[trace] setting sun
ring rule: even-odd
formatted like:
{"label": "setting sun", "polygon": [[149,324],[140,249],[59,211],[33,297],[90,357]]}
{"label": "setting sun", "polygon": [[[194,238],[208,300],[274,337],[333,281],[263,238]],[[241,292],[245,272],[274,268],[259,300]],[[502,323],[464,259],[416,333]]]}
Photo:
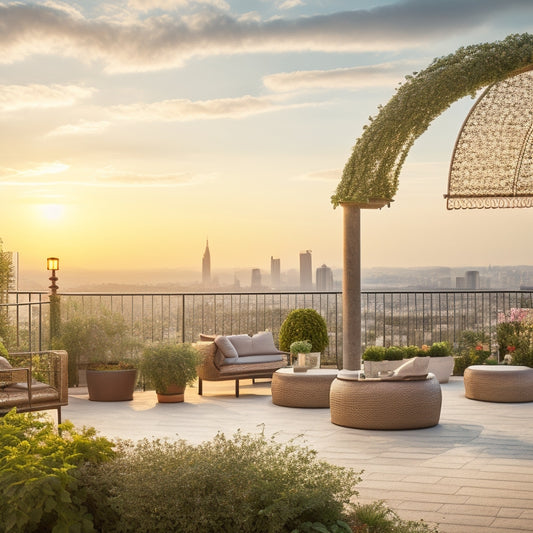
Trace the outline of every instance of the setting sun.
{"label": "setting sun", "polygon": [[47,221],[58,221],[64,216],[65,206],[61,204],[51,203],[49,204],[43,204],[39,206],[40,215]]}

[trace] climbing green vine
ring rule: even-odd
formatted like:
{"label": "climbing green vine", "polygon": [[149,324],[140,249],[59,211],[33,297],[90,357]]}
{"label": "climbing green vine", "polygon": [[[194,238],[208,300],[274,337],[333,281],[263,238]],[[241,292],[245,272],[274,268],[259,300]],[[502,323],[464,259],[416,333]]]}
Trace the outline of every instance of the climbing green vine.
{"label": "climbing green vine", "polygon": [[334,207],[345,201],[365,202],[375,198],[392,200],[397,190],[400,171],[410,149],[417,138],[426,131],[433,120],[441,114],[454,102],[467,95],[475,97],[476,91],[516,73],[533,67],[533,34],[517,34],[500,41],[459,48],[455,53],[435,60],[424,70],[409,76],[385,106],[380,106],[378,115],[370,119],[370,123],[356,143],[351,156],[345,166],[341,181],[331,199]]}

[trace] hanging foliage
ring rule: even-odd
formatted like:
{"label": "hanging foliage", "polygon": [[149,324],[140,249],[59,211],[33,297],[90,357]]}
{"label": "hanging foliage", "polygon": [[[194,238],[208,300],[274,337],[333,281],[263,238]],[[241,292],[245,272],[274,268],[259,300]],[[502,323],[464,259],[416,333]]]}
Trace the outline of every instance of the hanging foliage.
{"label": "hanging foliage", "polygon": [[372,118],[355,145],[351,156],[344,169],[341,181],[331,199],[335,208],[342,202],[367,202],[372,199],[392,200],[397,191],[400,171],[410,149],[417,138],[426,131],[432,121],[459,99],[469,95],[473,97],[479,89],[500,81],[533,65],[533,35],[526,34],[508,36],[505,40],[459,48],[454,54],[433,60],[425,70],[406,77],[406,81],[398,88],[396,93],[384,107],[380,106],[378,115]]}

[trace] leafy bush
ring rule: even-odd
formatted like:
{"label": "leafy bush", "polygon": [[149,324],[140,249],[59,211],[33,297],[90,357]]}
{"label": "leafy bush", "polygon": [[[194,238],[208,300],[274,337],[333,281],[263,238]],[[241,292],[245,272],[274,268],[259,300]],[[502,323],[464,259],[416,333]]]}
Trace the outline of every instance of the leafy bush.
{"label": "leafy bush", "polygon": [[2,341],[2,339],[0,339],[0,356],[7,358],[9,354]]}
{"label": "leafy bush", "polygon": [[427,353],[431,357],[446,357],[451,355],[451,348],[448,342],[436,342],[432,344]]}
{"label": "leafy bush", "polygon": [[365,350],[361,358],[365,361],[383,361],[385,358],[386,348],[381,346],[368,346]]}
{"label": "leafy bush", "polygon": [[533,367],[533,349],[528,350],[518,350],[513,353],[511,361],[511,364],[514,365]]}
{"label": "leafy bush", "polygon": [[407,521],[400,519],[396,513],[387,507],[383,501],[379,501],[368,504],[357,505],[351,517],[348,522],[354,532],[361,533],[438,533],[438,528],[430,526],[422,521]]}
{"label": "leafy bush", "polygon": [[421,351],[419,347],[415,345],[409,345],[411,346],[406,346],[402,347],[404,354],[404,358],[407,358],[405,359],[416,357],[421,355],[420,353]]}
{"label": "leafy bush", "polygon": [[56,347],[66,350],[69,355],[69,387],[79,383],[78,368],[80,363],[94,365],[93,369],[105,369],[105,364],[120,363],[122,368],[134,368],[132,362],[137,357],[140,345],[130,337],[127,323],[122,315],[103,310],[101,314],[94,316],[75,316],[62,324],[62,333]]}
{"label": "leafy bush", "polygon": [[360,480],[358,473],[317,459],[316,452],[292,443],[280,444],[262,434],[254,436],[237,433],[230,440],[220,433],[212,440],[196,446],[183,441],[145,440],[136,444],[120,442],[117,457],[111,462],[86,468],[83,477],[88,493],[87,501],[97,527],[105,531],[128,532],[154,532],[158,531],[186,533],[232,531],[243,533],[270,532],[290,532],[306,523],[320,523],[334,531],[333,526],[342,521],[351,499],[358,494],[354,487]]}
{"label": "leafy bush", "polygon": [[290,353],[294,355],[295,354],[302,353],[306,354],[311,352],[312,350],[312,345],[310,341],[306,340],[301,340],[303,341],[294,341],[290,346]]}
{"label": "leafy bush", "polygon": [[289,313],[281,326],[279,334],[279,344],[280,350],[288,352],[292,343],[296,341],[307,340],[311,342],[313,352],[322,352],[329,343],[327,327],[325,320],[315,309],[295,309]]}
{"label": "leafy bush", "polygon": [[108,460],[113,456],[112,445],[107,439],[96,436],[94,429],[85,429],[78,433],[70,423],[61,424],[57,433],[51,421],[47,421],[34,414],[18,414],[13,410],[0,419],[0,517],[0,532],[19,533],[54,531],[69,531],[90,532],[94,531],[91,517],[84,503],[85,495],[79,488],[78,467],[88,462],[95,464]]}
{"label": "leafy bush", "polygon": [[401,360],[404,358],[404,351],[401,347],[397,346],[389,346],[391,347],[386,348],[384,360],[394,361]]}
{"label": "leafy bush", "polygon": [[143,375],[154,389],[160,393],[164,392],[168,386],[173,385],[184,387],[193,383],[197,377],[196,367],[199,363],[199,353],[191,344],[185,343],[164,343],[145,348],[140,363],[139,367]]}

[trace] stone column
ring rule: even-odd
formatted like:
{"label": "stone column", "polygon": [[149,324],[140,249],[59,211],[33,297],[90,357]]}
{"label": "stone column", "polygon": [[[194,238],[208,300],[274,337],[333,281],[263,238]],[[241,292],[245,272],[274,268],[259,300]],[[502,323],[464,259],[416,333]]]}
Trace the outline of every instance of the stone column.
{"label": "stone column", "polygon": [[361,272],[360,205],[353,203],[342,203],[343,211],[343,298],[342,302],[343,308],[343,370],[355,371],[361,369]]}

